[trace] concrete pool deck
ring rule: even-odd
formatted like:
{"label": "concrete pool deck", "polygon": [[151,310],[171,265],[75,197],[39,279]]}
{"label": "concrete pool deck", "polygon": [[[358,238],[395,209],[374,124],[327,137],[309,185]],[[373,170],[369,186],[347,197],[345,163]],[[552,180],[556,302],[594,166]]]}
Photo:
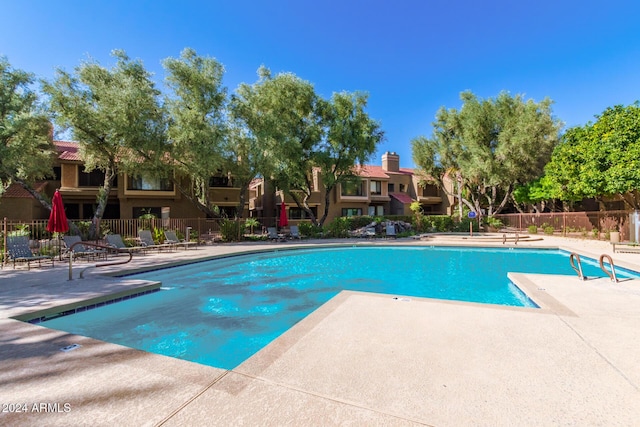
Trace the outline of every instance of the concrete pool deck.
{"label": "concrete pool deck", "polygon": [[[13,317],[139,289],[141,281],[108,277],[104,273],[123,266],[87,270],[86,279],[68,281],[68,266],[60,262],[55,268],[0,270],[0,425],[166,425],[426,425],[449,426],[474,425],[638,425],[640,414],[640,281],[628,280],[613,284],[606,277],[580,281],[574,276],[515,274],[511,278],[542,306],[540,310],[418,298],[393,298],[389,295],[342,292],[237,368],[227,371],[119,346],[18,321]],[[144,268],[192,259],[255,250],[337,243],[322,241],[296,243],[225,244],[184,251],[135,257],[129,268]],[[597,259],[600,254],[610,254],[617,265],[640,270],[640,254],[614,254],[608,242],[546,237],[540,241],[520,241],[517,247],[558,247]],[[411,245],[475,245],[504,247],[500,241],[439,237],[425,240],[366,241],[370,244]],[[60,349],[75,343],[81,346],[65,353]],[[347,240],[348,244],[362,244],[357,240]]]}

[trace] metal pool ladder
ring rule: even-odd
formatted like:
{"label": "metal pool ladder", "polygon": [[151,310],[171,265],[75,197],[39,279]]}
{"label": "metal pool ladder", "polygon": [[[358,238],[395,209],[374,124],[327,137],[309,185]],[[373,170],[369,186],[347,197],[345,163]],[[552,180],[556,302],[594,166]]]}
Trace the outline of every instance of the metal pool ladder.
{"label": "metal pool ladder", "polygon": [[584,275],[583,272],[580,257],[577,253],[573,252],[572,251],[569,258],[570,264],[573,269],[577,274],[579,279],[583,281],[587,279]]}
{"label": "metal pool ladder", "polygon": [[[616,276],[614,263],[611,257],[607,254],[602,254],[599,259],[599,263],[600,267],[611,280],[613,282],[617,283],[618,281],[617,277]],[[611,270],[611,272],[607,271],[607,270],[604,265],[604,260],[606,259],[610,266]]]}

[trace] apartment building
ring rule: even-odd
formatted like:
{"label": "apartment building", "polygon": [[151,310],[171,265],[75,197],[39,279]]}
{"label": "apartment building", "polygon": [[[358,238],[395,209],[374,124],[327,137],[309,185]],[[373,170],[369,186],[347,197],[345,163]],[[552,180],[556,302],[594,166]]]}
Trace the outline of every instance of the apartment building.
{"label": "apartment building", "polygon": [[[357,168],[357,179],[347,185],[338,185],[329,196],[330,206],[326,222],[332,221],[335,217],[368,215],[372,216],[413,215],[410,206],[415,200],[420,203],[425,213],[438,214],[451,214],[451,207],[454,203],[453,199],[445,194],[435,185],[426,183],[413,169],[401,168],[399,155],[394,152],[385,152],[382,157],[382,166],[366,165]],[[283,200],[288,211],[288,218],[294,223],[307,219],[305,212],[296,206],[292,198],[271,187],[268,181],[260,179],[252,182],[253,195],[249,202],[249,214],[267,225],[275,225]],[[313,191],[307,202],[316,217],[324,213],[325,189],[321,182],[319,170],[315,170],[312,177]]]}
{"label": "apartment building", "polygon": [[[116,179],[108,197],[108,202],[103,218],[108,219],[129,219],[136,218],[146,213],[151,213],[160,218],[200,218],[206,216],[197,207],[182,195],[170,180],[141,175],[135,176],[120,174]],[[104,172],[98,170],[86,171],[80,154],[78,143],[66,141],[53,141],[58,153],[53,169],[54,175],[50,180],[38,182],[35,189],[50,198],[57,188],[61,193],[68,219],[92,219],[96,206],[96,198],[105,178]],[[12,184],[0,200],[0,218],[5,217],[11,220],[47,219],[50,214],[32,195],[17,184]],[[232,176],[220,173],[211,176],[209,190],[211,199],[224,212],[231,216],[235,215],[239,199],[240,189],[233,186]],[[245,215],[249,212],[247,203]]]}
{"label": "apartment building", "polygon": [[[393,152],[385,152],[382,157],[382,166],[367,165],[356,168],[358,179],[348,184],[337,186],[329,196],[330,208],[326,223],[340,216],[356,216],[411,215],[410,205],[414,201],[419,201],[425,213],[450,214],[453,201],[435,185],[425,184],[413,169],[401,168],[399,155]],[[179,192],[170,180],[141,175],[135,176],[120,174],[116,179],[108,197],[108,201],[103,219],[133,219],[149,212],[159,218],[204,218],[205,214]],[[67,216],[71,219],[92,219],[96,206],[96,198],[104,180],[104,173],[98,170],[86,171],[77,142],[53,141],[58,153],[53,170],[54,175],[51,179],[36,183],[35,190],[50,198],[57,188],[62,195]],[[297,206],[291,197],[271,186],[269,180],[255,179],[250,186],[244,216],[256,217],[265,226],[276,225],[282,202],[286,204],[289,219],[294,223],[307,219],[304,211]],[[0,218],[25,221],[48,218],[49,212],[27,191],[16,183],[9,187],[0,200]],[[233,175],[220,172],[212,175],[209,185],[210,199],[229,217],[235,216],[241,189],[233,186]],[[323,215],[326,190],[322,184],[320,171],[315,169],[312,176],[313,188],[308,204],[316,217]]]}

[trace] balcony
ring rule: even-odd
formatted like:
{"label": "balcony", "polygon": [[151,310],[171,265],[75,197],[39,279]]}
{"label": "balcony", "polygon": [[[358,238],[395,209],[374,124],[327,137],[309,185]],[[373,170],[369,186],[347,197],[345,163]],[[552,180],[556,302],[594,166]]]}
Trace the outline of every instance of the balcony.
{"label": "balcony", "polygon": [[442,197],[438,196],[418,196],[418,201],[422,204],[430,205],[433,204],[433,205],[442,203]]}

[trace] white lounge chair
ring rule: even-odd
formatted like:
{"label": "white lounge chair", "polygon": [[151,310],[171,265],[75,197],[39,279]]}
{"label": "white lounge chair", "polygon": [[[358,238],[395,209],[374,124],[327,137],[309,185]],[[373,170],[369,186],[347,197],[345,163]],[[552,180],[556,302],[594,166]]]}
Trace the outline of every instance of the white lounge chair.
{"label": "white lounge chair", "polygon": [[301,235],[300,235],[298,226],[293,225],[291,226],[290,227],[290,237],[293,239],[301,239]]}
{"label": "white lounge chair", "polygon": [[92,259],[107,258],[107,252],[104,250],[86,246],[79,242],[83,241],[80,236],[72,235],[67,236],[63,236],[63,240],[68,251],[72,252],[68,255],[73,257],[74,259],[79,258],[85,257],[88,259]]}
{"label": "white lounge chair", "polygon": [[267,228],[268,234],[269,241],[270,240],[284,241],[285,239],[284,235],[278,233],[276,228],[274,227],[269,227]]}
{"label": "white lounge chair", "polygon": [[119,250],[121,252],[140,252],[146,249],[142,246],[138,246],[130,247],[126,246],[120,234],[109,234],[105,236],[105,240],[107,241],[108,245],[114,248]]}
{"label": "white lounge chair", "polygon": [[179,239],[175,231],[166,230],[164,231],[165,237],[165,243],[172,244],[176,246],[182,246],[187,249],[191,246],[196,246],[198,242],[193,242],[183,239]]}
{"label": "white lounge chair", "polygon": [[141,242],[141,246],[147,249],[156,249],[160,251],[164,249],[172,250],[174,245],[170,243],[156,244],[154,240],[150,230],[138,230],[138,236]]}
{"label": "white lounge chair", "polygon": [[28,236],[7,236],[7,250],[9,258],[13,261],[13,266],[15,269],[16,262],[26,262],[29,270],[31,261],[38,261],[39,266],[41,266],[41,260],[51,261],[52,268],[54,265],[54,256],[34,255],[29,246],[29,240]]}

